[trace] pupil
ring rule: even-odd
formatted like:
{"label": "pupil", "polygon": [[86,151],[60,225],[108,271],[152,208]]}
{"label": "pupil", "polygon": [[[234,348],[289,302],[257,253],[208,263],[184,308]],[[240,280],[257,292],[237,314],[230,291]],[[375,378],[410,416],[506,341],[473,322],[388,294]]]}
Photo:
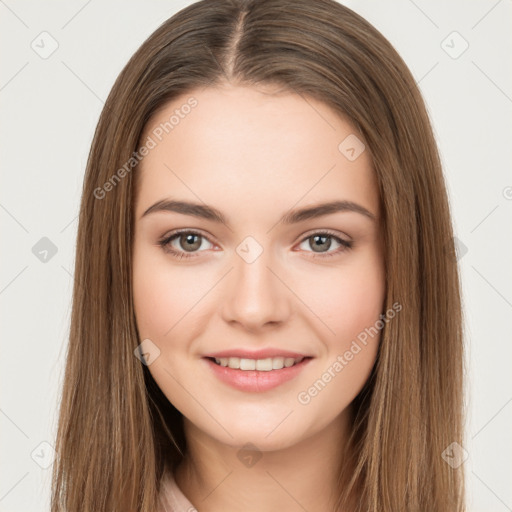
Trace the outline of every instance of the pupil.
{"label": "pupil", "polygon": [[[328,236],[318,235],[314,235],[313,237],[314,241],[313,248],[315,252],[323,252],[316,249],[318,248],[322,249],[322,248],[322,246],[326,246],[323,248],[328,249],[330,248],[331,242],[330,238]],[[326,241],[327,239],[328,243],[326,245]],[[322,240],[319,243],[318,240]]]}

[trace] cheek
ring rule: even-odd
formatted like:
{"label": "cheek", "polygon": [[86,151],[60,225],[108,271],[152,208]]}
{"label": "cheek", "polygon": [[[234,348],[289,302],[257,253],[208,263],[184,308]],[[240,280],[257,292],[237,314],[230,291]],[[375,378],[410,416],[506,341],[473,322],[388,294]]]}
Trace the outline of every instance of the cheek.
{"label": "cheek", "polygon": [[331,273],[330,278],[324,282],[316,281],[315,304],[320,317],[330,330],[322,329],[325,334],[321,337],[325,352],[325,361],[309,381],[309,387],[302,390],[302,394],[297,397],[300,404],[312,404],[312,410],[319,412],[329,410],[334,415],[348,406],[361,390],[369,377],[377,355],[381,332],[376,326],[384,309],[385,285],[382,270],[378,265],[372,266],[363,265],[340,273],[336,277]]}
{"label": "cheek", "polygon": [[160,255],[153,249],[136,248],[134,252],[133,273],[133,290],[135,314],[141,338],[159,339],[163,340],[165,336],[184,316],[198,298],[197,295],[201,292],[190,281],[190,276],[186,273],[178,271],[170,265],[164,256]]}
{"label": "cheek", "polygon": [[377,251],[368,251],[348,260],[346,265],[340,266],[338,270],[317,274],[308,281],[308,304],[328,328],[320,328],[323,333],[321,337],[326,355],[326,368],[333,375],[318,375],[317,378],[333,383],[328,385],[330,391],[323,393],[319,404],[339,406],[339,400],[344,401],[345,407],[356,396],[368,378],[376,358],[381,332],[376,326],[384,309],[385,291],[385,274],[383,264]]}
{"label": "cheek", "polygon": [[336,366],[340,371],[339,389],[353,399],[359,393],[369,376],[377,355],[382,330],[379,329],[380,317],[384,310],[385,290],[385,273],[381,261],[375,253],[370,253],[366,264],[362,263],[345,277],[345,287],[340,291],[339,304],[341,304],[338,319],[334,321],[334,330],[338,331],[336,357],[341,366]]}
{"label": "cheek", "polygon": [[384,308],[385,290],[385,276],[381,261],[371,252],[362,257],[354,258],[351,262],[335,271],[331,270],[323,274],[316,273],[308,284],[308,303],[329,328],[331,336],[329,338],[341,344],[350,343],[350,339],[377,321]]}

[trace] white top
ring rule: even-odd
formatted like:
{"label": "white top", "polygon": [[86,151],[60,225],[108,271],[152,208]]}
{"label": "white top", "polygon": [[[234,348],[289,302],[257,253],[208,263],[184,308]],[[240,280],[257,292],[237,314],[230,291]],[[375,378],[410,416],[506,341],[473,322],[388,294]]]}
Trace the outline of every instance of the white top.
{"label": "white top", "polygon": [[197,512],[197,510],[183,493],[177,484],[172,473],[165,469],[162,479],[161,491],[159,497],[160,508],[158,512]]}

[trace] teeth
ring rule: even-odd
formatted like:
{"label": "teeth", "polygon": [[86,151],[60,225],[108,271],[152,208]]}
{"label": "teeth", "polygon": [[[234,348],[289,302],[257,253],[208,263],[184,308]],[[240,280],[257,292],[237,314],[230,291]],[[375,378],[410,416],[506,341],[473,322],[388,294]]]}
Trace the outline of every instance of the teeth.
{"label": "teeth", "polygon": [[281,369],[285,367],[290,367],[302,361],[305,358],[301,357],[296,359],[279,357],[262,359],[257,359],[259,360],[234,357],[228,358],[215,358],[215,362],[220,365],[225,367],[229,367],[233,369],[266,371],[277,370]]}

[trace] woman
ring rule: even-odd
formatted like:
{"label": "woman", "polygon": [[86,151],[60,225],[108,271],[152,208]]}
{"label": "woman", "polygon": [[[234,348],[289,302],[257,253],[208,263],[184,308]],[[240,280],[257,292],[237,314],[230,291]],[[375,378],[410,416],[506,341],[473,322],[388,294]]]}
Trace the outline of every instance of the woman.
{"label": "woman", "polygon": [[464,511],[463,465],[447,463],[446,451],[463,444],[462,395],[462,324],[459,283],[449,208],[440,161],[425,106],[411,73],[388,41],[359,15],[332,0],[207,0],[190,5],[165,22],[136,52],[116,81],[98,123],[86,171],[79,224],[71,330],[57,441],[52,511],[182,510],[437,511]]}

